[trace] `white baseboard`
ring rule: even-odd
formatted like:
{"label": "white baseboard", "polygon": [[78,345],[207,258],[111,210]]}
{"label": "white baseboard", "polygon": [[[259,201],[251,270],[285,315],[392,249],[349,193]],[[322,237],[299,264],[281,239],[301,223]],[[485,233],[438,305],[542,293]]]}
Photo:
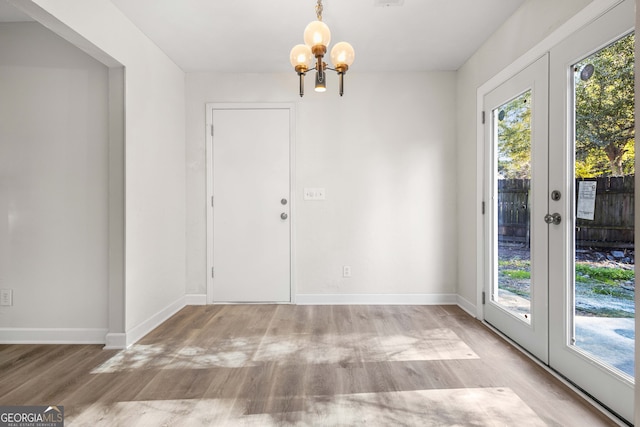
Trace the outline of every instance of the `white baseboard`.
{"label": "white baseboard", "polygon": [[457,305],[457,295],[453,294],[299,294],[296,295],[295,304],[302,305]]}
{"label": "white baseboard", "polygon": [[0,328],[0,344],[104,344],[109,329],[93,328]]}
{"label": "white baseboard", "polygon": [[207,305],[207,295],[205,294],[187,294],[186,297],[186,305]]}
{"label": "white baseboard", "polygon": [[456,302],[459,307],[465,311],[470,315],[475,318],[477,318],[477,308],[475,304],[473,304],[464,298],[459,295],[456,295]]}
{"label": "white baseboard", "polygon": [[135,343],[172,316],[184,307],[186,306],[186,296],[182,296],[177,300],[169,305],[138,325],[130,329],[126,333],[126,347],[128,347]]}
{"label": "white baseboard", "polygon": [[103,349],[107,350],[122,349],[126,348],[126,333],[108,333],[106,336],[106,341],[105,345]]}

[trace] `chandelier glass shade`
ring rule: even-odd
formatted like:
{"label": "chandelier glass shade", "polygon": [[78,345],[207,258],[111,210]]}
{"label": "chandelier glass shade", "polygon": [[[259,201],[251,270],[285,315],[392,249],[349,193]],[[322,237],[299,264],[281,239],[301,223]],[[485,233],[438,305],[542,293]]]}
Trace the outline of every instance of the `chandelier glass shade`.
{"label": "chandelier glass shade", "polygon": [[[316,7],[317,20],[308,24],[304,32],[304,44],[295,45],[290,52],[290,61],[299,77],[299,93],[302,98],[304,94],[304,77],[308,71],[316,70],[315,83],[315,90],[323,93],[326,89],[326,69],[336,71],[339,77],[339,95],[343,96],[344,80],[344,75],[356,57],[353,47],[348,42],[338,42],[331,50],[330,55],[334,68],[329,67],[323,60],[331,40],[331,33],[328,26],[322,20],[322,0],[318,0]],[[309,68],[315,60],[315,68]]]}
{"label": "chandelier glass shade", "polygon": [[307,25],[304,31],[304,41],[307,46],[323,45],[326,47],[330,44],[331,36],[329,28],[324,22],[320,21],[313,21]]}

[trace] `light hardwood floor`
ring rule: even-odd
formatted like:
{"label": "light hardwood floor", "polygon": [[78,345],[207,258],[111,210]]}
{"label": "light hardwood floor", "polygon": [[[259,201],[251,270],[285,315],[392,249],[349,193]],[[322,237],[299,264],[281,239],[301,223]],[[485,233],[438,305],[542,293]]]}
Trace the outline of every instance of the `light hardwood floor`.
{"label": "light hardwood floor", "polygon": [[219,305],[186,307],[126,351],[111,351],[92,345],[0,345],[0,405],[64,405],[66,425],[144,426],[293,425],[334,426],[341,425],[408,426],[454,425],[583,426],[615,425],[548,373],[456,306],[306,306],[284,305]]}

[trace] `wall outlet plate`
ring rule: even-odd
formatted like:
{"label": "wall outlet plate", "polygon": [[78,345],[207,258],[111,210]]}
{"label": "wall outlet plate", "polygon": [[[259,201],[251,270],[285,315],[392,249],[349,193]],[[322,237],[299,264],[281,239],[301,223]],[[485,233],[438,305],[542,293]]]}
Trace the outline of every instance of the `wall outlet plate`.
{"label": "wall outlet plate", "polygon": [[343,276],[344,278],[348,278],[352,277],[352,275],[351,266],[346,265],[344,266],[343,267]]}

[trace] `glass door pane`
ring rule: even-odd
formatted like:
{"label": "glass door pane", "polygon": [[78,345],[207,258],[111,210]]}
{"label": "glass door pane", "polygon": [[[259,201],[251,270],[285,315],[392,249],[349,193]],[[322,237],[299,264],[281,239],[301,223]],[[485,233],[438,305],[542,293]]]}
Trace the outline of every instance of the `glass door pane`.
{"label": "glass door pane", "polygon": [[518,96],[494,109],[491,116],[493,121],[492,126],[496,133],[494,140],[494,149],[497,154],[497,243],[498,247],[497,268],[498,274],[491,296],[492,300],[523,322],[531,324],[531,274],[529,197],[531,176],[531,97],[532,93],[530,89]]}
{"label": "glass door pane", "polygon": [[634,377],[635,306],[634,247],[634,187],[635,183],[634,120],[634,35],[630,34],[575,64],[573,68],[574,118],[574,193],[576,197],[574,240],[573,334],[572,343],[580,350],[624,376]]}

